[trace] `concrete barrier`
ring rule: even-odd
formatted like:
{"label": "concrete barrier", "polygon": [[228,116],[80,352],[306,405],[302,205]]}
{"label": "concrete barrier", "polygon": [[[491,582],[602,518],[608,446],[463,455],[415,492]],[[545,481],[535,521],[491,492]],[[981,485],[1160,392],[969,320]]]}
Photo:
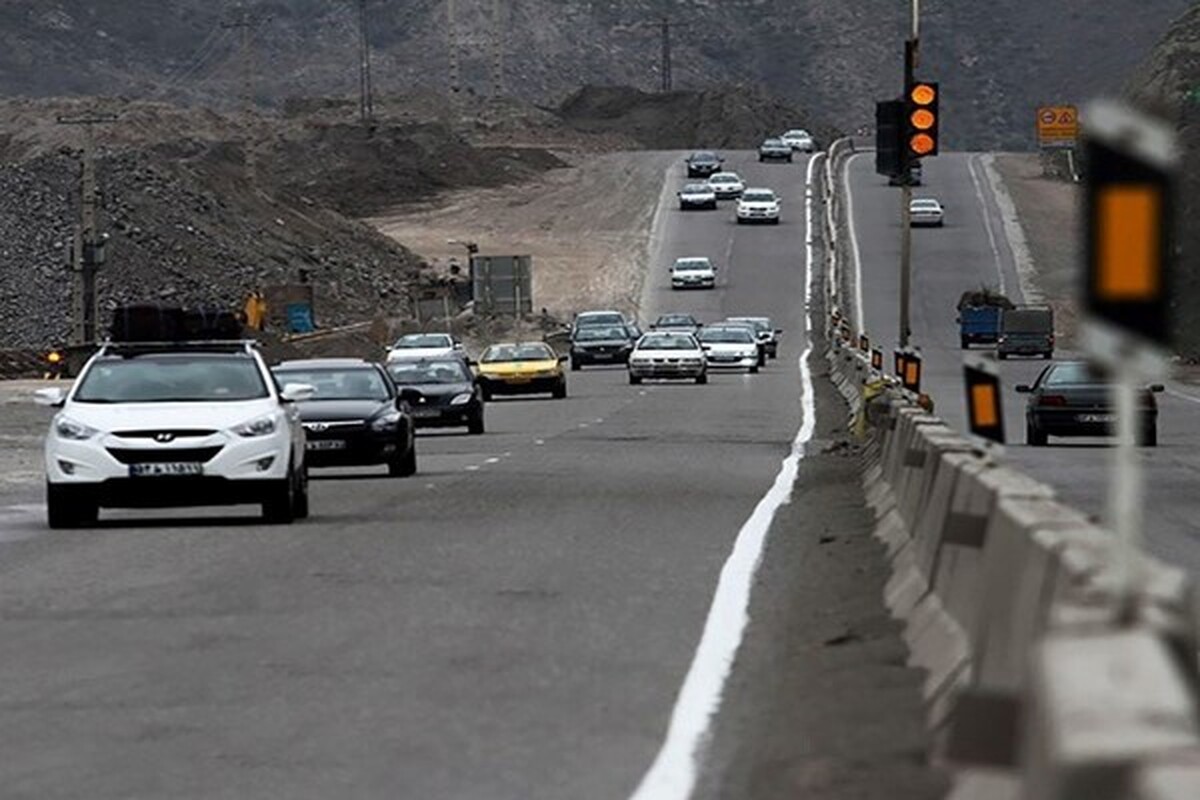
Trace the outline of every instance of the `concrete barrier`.
{"label": "concrete barrier", "polygon": [[[1136,590],[1130,596],[1112,535],[1057,500],[1051,488],[999,463],[893,387],[860,407],[868,428],[863,461],[863,485],[893,571],[883,598],[894,615],[903,620],[912,663],[928,671],[924,689],[928,721],[939,757],[957,771],[952,796],[958,800],[1050,800],[1200,797],[1200,742],[1196,735],[1197,679],[1194,587],[1185,573],[1139,553],[1132,563]],[[862,403],[860,354],[835,344],[830,355],[831,370],[846,396]],[[1133,670],[1128,676],[1096,678],[1096,666]],[[1105,708],[1103,693],[1120,691],[1122,701]],[[1094,726],[1078,722],[1095,713]]]}

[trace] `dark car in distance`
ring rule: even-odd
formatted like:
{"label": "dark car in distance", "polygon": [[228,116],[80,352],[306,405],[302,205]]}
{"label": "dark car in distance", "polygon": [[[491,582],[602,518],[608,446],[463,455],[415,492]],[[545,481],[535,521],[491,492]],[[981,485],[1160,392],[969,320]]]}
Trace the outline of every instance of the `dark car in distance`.
{"label": "dark car in distance", "polygon": [[997,340],[997,357],[1002,360],[1012,356],[1036,356],[1048,359],[1052,358],[1055,345],[1054,318],[1052,309],[1048,307],[1021,307],[1001,310],[1000,328]]}
{"label": "dark car in distance", "polygon": [[407,398],[416,427],[456,427],[465,426],[470,434],[479,435],[485,433],[485,404],[482,393],[471,370],[462,359],[453,357],[393,362],[386,367],[397,387]]}
{"label": "dark car in distance", "polygon": [[[1046,446],[1049,436],[1072,437],[1110,436],[1116,432],[1117,420],[1115,382],[1109,375],[1084,361],[1055,362],[1044,368],[1032,385],[1017,385],[1016,392],[1029,395],[1026,410],[1027,443],[1032,446]],[[1154,395],[1164,390],[1163,385],[1153,384],[1139,392],[1138,442],[1149,447],[1157,446],[1157,405]]]}
{"label": "dark car in distance", "polygon": [[635,341],[626,325],[618,326],[592,326],[579,329],[572,336],[570,348],[570,366],[573,371],[577,371],[586,365],[609,364],[626,364]]}
{"label": "dark car in distance", "polygon": [[315,359],[284,362],[272,369],[277,382],[309,384],[316,388],[315,397],[297,404],[306,437],[306,459],[311,467],[386,465],[392,477],[412,476],[417,469],[413,418],[409,410],[410,395],[399,390],[383,366],[356,359]]}
{"label": "dark car in distance", "polygon": [[692,154],[686,159],[687,173],[687,178],[706,178],[720,171],[724,163],[724,159],[714,152],[708,151],[700,151]]}

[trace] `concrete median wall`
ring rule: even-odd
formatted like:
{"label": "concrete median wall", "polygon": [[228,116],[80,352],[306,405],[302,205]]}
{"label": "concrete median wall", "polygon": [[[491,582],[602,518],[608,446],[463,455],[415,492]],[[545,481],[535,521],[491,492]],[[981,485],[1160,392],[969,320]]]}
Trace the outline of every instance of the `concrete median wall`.
{"label": "concrete median wall", "polygon": [[[871,370],[868,357],[854,348],[831,317],[826,322],[830,376],[850,407],[849,429],[862,435],[864,487],[893,570],[884,598],[893,615],[905,622],[911,662],[928,670],[923,693],[938,760],[954,770],[953,800],[1171,800],[1200,797],[1200,703],[1194,586],[1185,572],[1138,552],[1127,558],[1111,533],[1058,500],[1051,488],[1005,465],[926,410],[888,378]],[[830,259],[826,282],[828,307],[853,320],[842,301],[852,295],[843,204],[836,179],[854,145],[847,139],[831,148],[825,184],[827,213],[823,231]]]}
{"label": "concrete median wall", "polygon": [[[876,535],[885,545],[894,570],[884,597],[893,614],[905,621],[912,662],[926,669],[925,700],[938,758],[956,771],[955,798],[1035,798],[1045,800],[1200,796],[1200,740],[1195,603],[1192,583],[1184,572],[1139,553],[1124,567],[1112,534],[1057,500],[1052,489],[1001,463],[870,369],[862,354],[836,343],[828,354],[833,380],[866,423],[863,471],[865,492],[877,518]],[[864,400],[868,383],[876,396]]]}

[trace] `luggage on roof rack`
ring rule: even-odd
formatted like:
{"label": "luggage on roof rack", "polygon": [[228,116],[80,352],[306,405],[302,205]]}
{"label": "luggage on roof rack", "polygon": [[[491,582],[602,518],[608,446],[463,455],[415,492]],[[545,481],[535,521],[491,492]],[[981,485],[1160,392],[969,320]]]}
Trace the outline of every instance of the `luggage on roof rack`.
{"label": "luggage on roof rack", "polygon": [[243,324],[235,312],[216,307],[185,308],[181,306],[143,303],[120,306],[115,308],[109,336],[113,342],[134,343],[162,343],[192,341],[235,341],[243,339]]}

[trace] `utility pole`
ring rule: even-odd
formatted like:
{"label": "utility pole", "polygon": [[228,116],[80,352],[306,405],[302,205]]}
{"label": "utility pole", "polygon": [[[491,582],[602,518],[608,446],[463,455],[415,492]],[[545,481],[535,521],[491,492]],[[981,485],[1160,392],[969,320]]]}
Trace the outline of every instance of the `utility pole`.
{"label": "utility pole", "polygon": [[369,35],[367,6],[368,0],[358,0],[359,26],[360,76],[360,118],[363,123],[368,123],[374,116],[373,102],[373,90],[371,70],[371,53]]}
{"label": "utility pole", "polygon": [[243,101],[246,113],[253,112],[255,101],[253,30],[266,21],[266,17],[252,14],[239,3],[234,18],[221,23],[222,28],[239,31],[241,38],[241,55],[243,74]]}
{"label": "utility pole", "polygon": [[461,58],[459,50],[459,42],[457,30],[457,21],[456,0],[446,0],[447,45],[449,52],[449,85],[452,101],[457,101],[461,89]]}
{"label": "utility pole", "polygon": [[89,344],[97,341],[98,323],[98,299],[96,287],[96,272],[105,261],[105,238],[98,230],[97,210],[98,198],[95,164],[94,125],[116,122],[117,116],[110,114],[89,113],[76,116],[58,116],[57,123],[65,125],[79,125],[84,127],[84,145],[82,154],[80,198],[80,222],[75,233],[72,257],[73,288],[72,295],[72,322],[71,339],[73,344]]}
{"label": "utility pole", "polygon": [[492,7],[493,40],[492,67],[492,97],[498,99],[504,94],[504,57],[506,45],[507,34],[502,6],[503,0],[493,0]]}
{"label": "utility pole", "polygon": [[[901,349],[908,348],[911,333],[910,316],[910,306],[912,259],[911,203],[913,194],[911,182],[911,166],[906,158],[906,173],[903,177],[901,196],[901,238],[899,344]],[[906,93],[914,81],[915,73],[919,58],[920,16],[920,0],[911,0],[911,35],[905,46],[905,67],[904,84]]]}
{"label": "utility pole", "polygon": [[671,21],[669,17],[663,16],[661,23],[661,91],[665,93],[671,92],[673,88],[671,40]]}

